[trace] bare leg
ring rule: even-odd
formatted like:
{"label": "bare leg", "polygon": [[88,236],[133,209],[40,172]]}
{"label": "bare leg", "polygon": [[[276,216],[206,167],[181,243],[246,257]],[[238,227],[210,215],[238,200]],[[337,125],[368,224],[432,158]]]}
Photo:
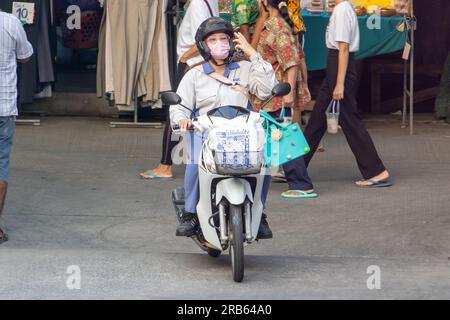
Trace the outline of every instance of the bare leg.
{"label": "bare leg", "polygon": [[170,125],[169,110],[167,110],[167,118],[163,136],[162,145],[162,157],[160,163],[157,167],[147,171],[141,173],[140,176],[145,179],[154,179],[155,177],[166,178],[173,178],[172,165],[172,152],[174,148],[175,148],[179,141],[173,140],[173,133],[172,129]]}

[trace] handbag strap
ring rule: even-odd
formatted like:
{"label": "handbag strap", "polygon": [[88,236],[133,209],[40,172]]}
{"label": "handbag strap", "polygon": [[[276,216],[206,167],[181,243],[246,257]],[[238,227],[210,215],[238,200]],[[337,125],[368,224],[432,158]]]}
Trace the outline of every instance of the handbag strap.
{"label": "handbag strap", "polygon": [[280,113],[280,119],[284,119],[285,117],[285,112],[286,114],[285,109],[285,107],[283,106]]}
{"label": "handbag strap", "polygon": [[267,122],[274,125],[279,128],[284,128],[285,126],[280,123],[270,115],[270,114],[263,110],[260,110],[259,112],[262,117],[266,119]]}
{"label": "handbag strap", "polygon": [[203,0],[204,2],[207,6],[210,13],[211,17],[214,17],[214,15],[211,7],[208,1],[209,0]]}
{"label": "handbag strap", "polygon": [[339,100],[335,100],[333,99],[330,103],[327,109],[326,108],[326,113],[331,113],[335,114],[340,113],[340,102]]}
{"label": "handbag strap", "polygon": [[[237,82],[236,81],[232,81],[228,78],[216,72],[211,72],[213,73],[207,74],[207,75],[220,83],[230,87],[235,90],[240,92],[241,93],[246,96],[247,99],[250,99],[248,90]],[[195,67],[195,69],[203,73],[204,73],[203,67],[200,65]]]}

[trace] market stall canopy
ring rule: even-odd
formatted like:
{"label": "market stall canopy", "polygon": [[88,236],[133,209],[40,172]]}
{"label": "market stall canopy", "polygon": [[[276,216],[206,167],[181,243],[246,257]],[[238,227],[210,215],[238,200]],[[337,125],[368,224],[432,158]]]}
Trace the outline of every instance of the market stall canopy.
{"label": "market stall canopy", "polygon": [[[356,56],[357,60],[398,51],[403,49],[408,39],[408,33],[404,24],[404,18],[399,16],[387,17],[376,16],[380,21],[379,28],[374,28],[375,24],[373,24],[371,16],[358,17],[360,28],[360,39],[361,37],[360,49]],[[310,14],[304,11],[303,15],[308,31],[305,35],[305,48],[304,48],[309,70],[321,70],[326,68],[327,49],[325,43],[326,30],[329,22],[329,16],[326,14],[320,15]]]}
{"label": "market stall canopy", "polygon": [[[395,52],[403,49],[408,39],[408,32],[404,24],[404,18],[401,16],[383,17],[377,16],[380,20],[380,28],[372,28],[377,24],[372,24],[371,15],[358,17],[360,27],[361,37],[360,50],[357,54],[357,59],[362,59],[379,55]],[[327,12],[320,14],[311,14],[303,9],[303,15],[305,24],[308,30],[305,35],[305,46],[304,50],[307,58],[308,70],[312,71],[317,70],[321,70],[326,68],[327,52],[325,37],[328,24],[330,18]],[[230,14],[222,13],[221,16],[231,21]]]}

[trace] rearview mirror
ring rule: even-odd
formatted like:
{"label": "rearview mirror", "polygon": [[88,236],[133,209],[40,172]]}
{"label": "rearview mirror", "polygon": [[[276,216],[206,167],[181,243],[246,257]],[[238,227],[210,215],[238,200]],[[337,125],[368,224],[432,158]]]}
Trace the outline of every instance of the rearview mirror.
{"label": "rearview mirror", "polygon": [[279,83],[274,87],[272,91],[272,95],[275,97],[282,97],[288,95],[291,91],[291,87],[289,83]]}
{"label": "rearview mirror", "polygon": [[180,104],[182,100],[180,96],[177,93],[173,92],[165,92],[161,94],[161,99],[164,105],[176,105]]}

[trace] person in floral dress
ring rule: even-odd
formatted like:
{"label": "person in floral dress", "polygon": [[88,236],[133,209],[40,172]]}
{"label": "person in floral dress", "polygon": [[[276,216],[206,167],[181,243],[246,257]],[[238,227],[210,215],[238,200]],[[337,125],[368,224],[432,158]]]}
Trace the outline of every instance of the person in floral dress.
{"label": "person in floral dress", "polygon": [[[288,0],[284,1],[275,1],[283,9],[278,9],[284,11],[284,19],[288,24],[292,34],[299,44],[298,48],[300,59],[298,67],[301,75],[301,85],[297,87],[298,93],[298,98],[297,103],[293,117],[293,121],[301,124],[301,114],[305,109],[306,104],[311,101],[311,96],[308,84],[308,75],[306,61],[303,49],[304,36],[306,29],[301,12],[300,0]],[[266,27],[266,20],[270,17],[266,6],[262,5],[260,7],[259,18],[256,24],[254,33],[251,44],[255,48],[257,48],[260,42],[261,34]]]}
{"label": "person in floral dress", "polygon": [[[272,66],[276,73],[276,77],[279,82],[288,82],[291,86],[291,92],[287,96],[275,98],[269,103],[263,107],[264,101],[254,98],[253,103],[254,108],[258,111],[262,108],[274,117],[279,118],[284,107],[286,114],[292,113],[300,114],[300,108],[304,104],[302,86],[308,80],[301,77],[300,67],[304,55],[300,47],[295,26],[289,15],[287,2],[278,0],[263,0],[261,2],[263,9],[267,14],[259,38],[257,49],[265,61],[269,62]],[[281,195],[286,198],[310,198],[317,197],[310,178],[309,178],[303,158],[289,162],[283,166],[287,181],[290,189]]]}

